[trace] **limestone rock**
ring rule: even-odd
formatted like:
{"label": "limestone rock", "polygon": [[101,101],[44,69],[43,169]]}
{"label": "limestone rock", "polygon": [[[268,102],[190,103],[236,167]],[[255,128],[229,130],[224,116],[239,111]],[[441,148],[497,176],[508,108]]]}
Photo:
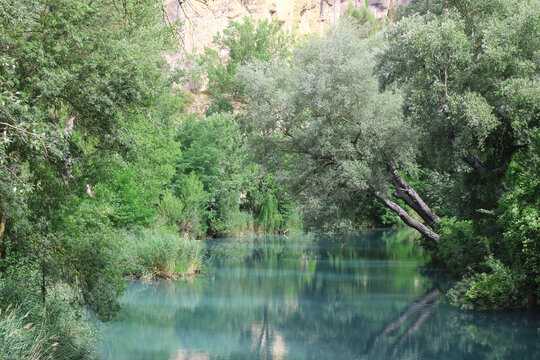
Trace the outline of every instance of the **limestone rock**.
{"label": "limestone rock", "polygon": [[[199,52],[211,43],[215,34],[225,29],[231,20],[239,21],[246,16],[256,19],[277,19],[282,25],[285,30],[289,30],[299,35],[310,33],[317,33],[321,34],[342,16],[349,3],[355,6],[364,6],[364,0],[214,0],[205,5],[201,2],[196,0],[189,0],[181,6],[179,0],[167,0],[167,11],[170,21],[181,20],[185,21],[182,29],[182,33],[185,50],[189,52]],[[407,5],[411,0],[369,0],[368,9],[379,19],[388,16],[390,10],[402,5]]]}

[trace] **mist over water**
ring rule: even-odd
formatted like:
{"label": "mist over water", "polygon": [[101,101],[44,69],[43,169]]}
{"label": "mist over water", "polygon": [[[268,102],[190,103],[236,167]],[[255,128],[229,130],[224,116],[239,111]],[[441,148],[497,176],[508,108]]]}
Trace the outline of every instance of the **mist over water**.
{"label": "mist over water", "polygon": [[323,239],[305,234],[234,239],[220,239],[207,242],[208,260],[204,275],[192,281],[131,281],[122,301],[123,307],[121,320],[105,325],[103,338],[96,352],[102,360],[235,359],[540,359],[540,317],[538,313],[516,312],[486,313],[471,313],[458,310],[447,305],[444,295],[451,283],[451,279],[428,267],[429,256],[416,244],[416,234],[408,229],[396,230],[369,230],[354,237]]}

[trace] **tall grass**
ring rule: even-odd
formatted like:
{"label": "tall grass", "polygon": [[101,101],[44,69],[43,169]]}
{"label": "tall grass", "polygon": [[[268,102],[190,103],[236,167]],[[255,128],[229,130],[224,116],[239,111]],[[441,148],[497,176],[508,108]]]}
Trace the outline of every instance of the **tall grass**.
{"label": "tall grass", "polygon": [[183,238],[172,232],[153,230],[141,230],[143,231],[121,234],[124,238],[124,247],[125,275],[132,275],[138,277],[153,277],[170,278],[180,274],[191,273],[200,268],[202,264],[203,248],[202,244],[196,241]]}
{"label": "tall grass", "polygon": [[[92,350],[93,342],[96,337],[96,329],[90,324],[88,313],[81,304],[80,299],[72,288],[65,284],[59,283],[49,289],[46,308],[38,297],[28,297],[18,303],[12,302],[9,295],[3,297],[0,307],[0,360],[7,360],[84,359],[92,359]],[[8,291],[13,289],[12,284],[6,284],[10,280],[1,279],[0,292],[3,296]],[[21,292],[20,283],[19,289],[14,291]]]}
{"label": "tall grass", "polygon": [[47,345],[47,334],[42,323],[35,324],[28,319],[29,313],[24,314],[19,307],[13,308],[9,305],[3,312],[0,308],[0,359],[27,359],[32,360],[47,359],[51,359],[52,355],[49,348],[56,344]]}

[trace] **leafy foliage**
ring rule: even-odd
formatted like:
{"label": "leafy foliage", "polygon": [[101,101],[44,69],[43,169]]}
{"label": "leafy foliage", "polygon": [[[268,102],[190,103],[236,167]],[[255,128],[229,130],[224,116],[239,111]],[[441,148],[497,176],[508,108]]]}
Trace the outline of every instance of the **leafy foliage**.
{"label": "leafy foliage", "polygon": [[471,268],[477,266],[484,261],[489,252],[489,245],[486,238],[476,234],[471,221],[459,221],[454,218],[443,218],[438,225],[440,228],[440,239],[437,245],[437,254],[444,263],[454,274],[461,275],[471,271]]}
{"label": "leafy foliage", "polygon": [[448,295],[450,300],[454,305],[459,306],[463,309],[488,310],[519,306],[521,297],[518,292],[518,285],[519,281],[512,272],[499,261],[490,256],[485,263],[489,270],[489,273],[482,272],[474,275],[466,277],[459,282],[449,291]]}
{"label": "leafy foliage", "polygon": [[375,189],[384,193],[388,192],[388,175],[385,168],[385,161],[395,161],[406,171],[414,171],[414,129],[403,125],[400,110],[401,97],[397,94],[377,92],[377,80],[372,74],[372,60],[369,54],[369,44],[367,40],[359,41],[359,31],[344,20],[341,26],[332,30],[325,38],[312,38],[296,51],[291,65],[255,62],[240,69],[239,76],[251,101],[244,122],[247,131],[254,134],[251,143],[259,161],[271,169],[278,170],[276,177],[283,183],[291,184],[302,200],[304,211],[319,217],[313,223],[325,223],[332,219],[340,222],[339,228],[343,231],[345,224],[354,225],[354,221],[342,221],[344,213],[348,210],[354,217],[355,201],[365,193]]}
{"label": "leafy foliage", "polygon": [[[198,209],[198,224],[195,228],[188,226],[187,230],[197,236],[212,235],[227,235],[256,231],[255,216],[263,231],[274,232],[285,230],[283,216],[294,216],[294,212],[289,207],[293,201],[285,195],[284,189],[275,187],[273,178],[269,177],[253,164],[247,165],[251,160],[246,143],[246,138],[241,132],[238,122],[228,112],[214,112],[210,116],[198,120],[193,116],[189,116],[182,122],[177,136],[182,146],[182,156],[178,161],[177,172],[170,185],[182,202],[182,194],[193,190],[184,189],[190,177],[196,176],[202,186],[203,198]],[[270,194],[276,194],[269,214],[264,204]],[[188,209],[184,203],[183,207],[184,219],[188,218]]]}
{"label": "leafy foliage", "polygon": [[[160,196],[174,174],[176,157],[180,154],[179,144],[172,138],[175,131],[172,119],[185,110],[186,101],[181,93],[170,89],[170,79],[166,63],[161,55],[172,43],[158,18],[162,11],[160,2],[153,0],[126,0],[122,9],[111,1],[35,0],[0,1],[0,199],[0,282],[3,294],[0,298],[0,307],[18,306],[12,318],[0,320],[1,325],[18,327],[17,313],[29,311],[44,324],[35,334],[45,334],[47,339],[27,337],[16,344],[23,352],[10,354],[8,358],[39,356],[43,358],[90,358],[93,335],[85,330],[89,309],[102,320],[112,319],[120,307],[117,301],[125,286],[119,266],[122,249],[115,235],[117,228],[152,224]],[[23,349],[28,341],[36,341],[36,348]],[[56,335],[58,344],[51,345]]]}
{"label": "leafy foliage", "polygon": [[535,132],[529,151],[521,153],[515,155],[509,169],[506,181],[510,190],[503,197],[501,207],[503,212],[499,220],[501,226],[504,230],[505,257],[504,258],[517,273],[526,277],[520,290],[530,301],[532,305],[538,305],[540,300],[540,244],[538,240],[540,231],[540,199],[538,195],[540,191],[540,181],[537,175],[540,170],[540,140],[539,131]]}
{"label": "leafy foliage", "polygon": [[[530,129],[534,127],[538,116],[538,94],[536,57],[534,49],[538,48],[537,24],[540,16],[537,1],[516,2],[502,1],[483,1],[414,1],[407,10],[407,16],[388,30],[386,47],[378,58],[377,68],[382,88],[397,84],[405,90],[405,112],[409,121],[422,129],[426,133],[423,143],[427,165],[449,170],[463,172],[454,165],[465,153],[473,153],[489,170],[508,163],[513,152],[521,145],[530,143]],[[437,151],[431,151],[433,144],[437,144]]]}
{"label": "leafy foliage", "polygon": [[363,37],[368,37],[378,32],[381,28],[381,26],[375,17],[368,9],[368,5],[357,8],[350,2],[343,16],[349,18],[352,23],[359,27]]}
{"label": "leafy foliage", "polygon": [[[267,20],[257,21],[245,17],[242,22],[231,21],[225,30],[214,37],[213,44],[217,47],[218,51],[206,47],[204,55],[200,60],[202,66],[208,79],[208,92],[217,98],[227,95],[233,97],[238,97],[243,94],[242,85],[235,78],[238,67],[246,63],[256,60],[267,62],[274,58],[285,59],[290,55],[290,47],[294,40],[292,35],[281,30],[280,22]],[[222,56],[223,51],[226,55]]]}
{"label": "leafy foliage", "polygon": [[538,197],[534,171],[538,172],[538,125],[539,109],[538,62],[540,7],[537,0],[517,2],[504,0],[492,1],[419,1],[412,1],[399,22],[389,28],[385,47],[378,57],[377,71],[382,89],[398,85],[404,92],[404,111],[407,122],[422,129],[420,165],[424,168],[426,191],[440,178],[445,178],[447,191],[430,192],[432,201],[446,205],[440,209],[444,214],[458,217],[441,221],[437,255],[453,272],[468,275],[456,288],[455,302],[462,301],[463,306],[483,309],[519,305],[523,299],[531,306],[538,305],[538,254],[537,239]]}

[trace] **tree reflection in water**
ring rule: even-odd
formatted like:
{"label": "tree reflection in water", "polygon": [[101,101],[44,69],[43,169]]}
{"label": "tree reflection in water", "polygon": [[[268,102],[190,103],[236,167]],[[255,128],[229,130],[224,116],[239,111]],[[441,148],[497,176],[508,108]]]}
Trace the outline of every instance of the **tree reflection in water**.
{"label": "tree reflection in water", "polygon": [[192,282],[132,282],[124,298],[123,320],[109,326],[98,352],[102,359],[129,360],[180,359],[470,359],[540,358],[538,336],[539,318],[534,314],[469,314],[450,308],[441,295],[445,285],[438,276],[422,270],[428,260],[410,231],[390,230],[377,230],[355,237],[321,241],[313,236],[302,234],[288,237],[266,237],[212,241],[208,243],[210,261],[205,275]]}

